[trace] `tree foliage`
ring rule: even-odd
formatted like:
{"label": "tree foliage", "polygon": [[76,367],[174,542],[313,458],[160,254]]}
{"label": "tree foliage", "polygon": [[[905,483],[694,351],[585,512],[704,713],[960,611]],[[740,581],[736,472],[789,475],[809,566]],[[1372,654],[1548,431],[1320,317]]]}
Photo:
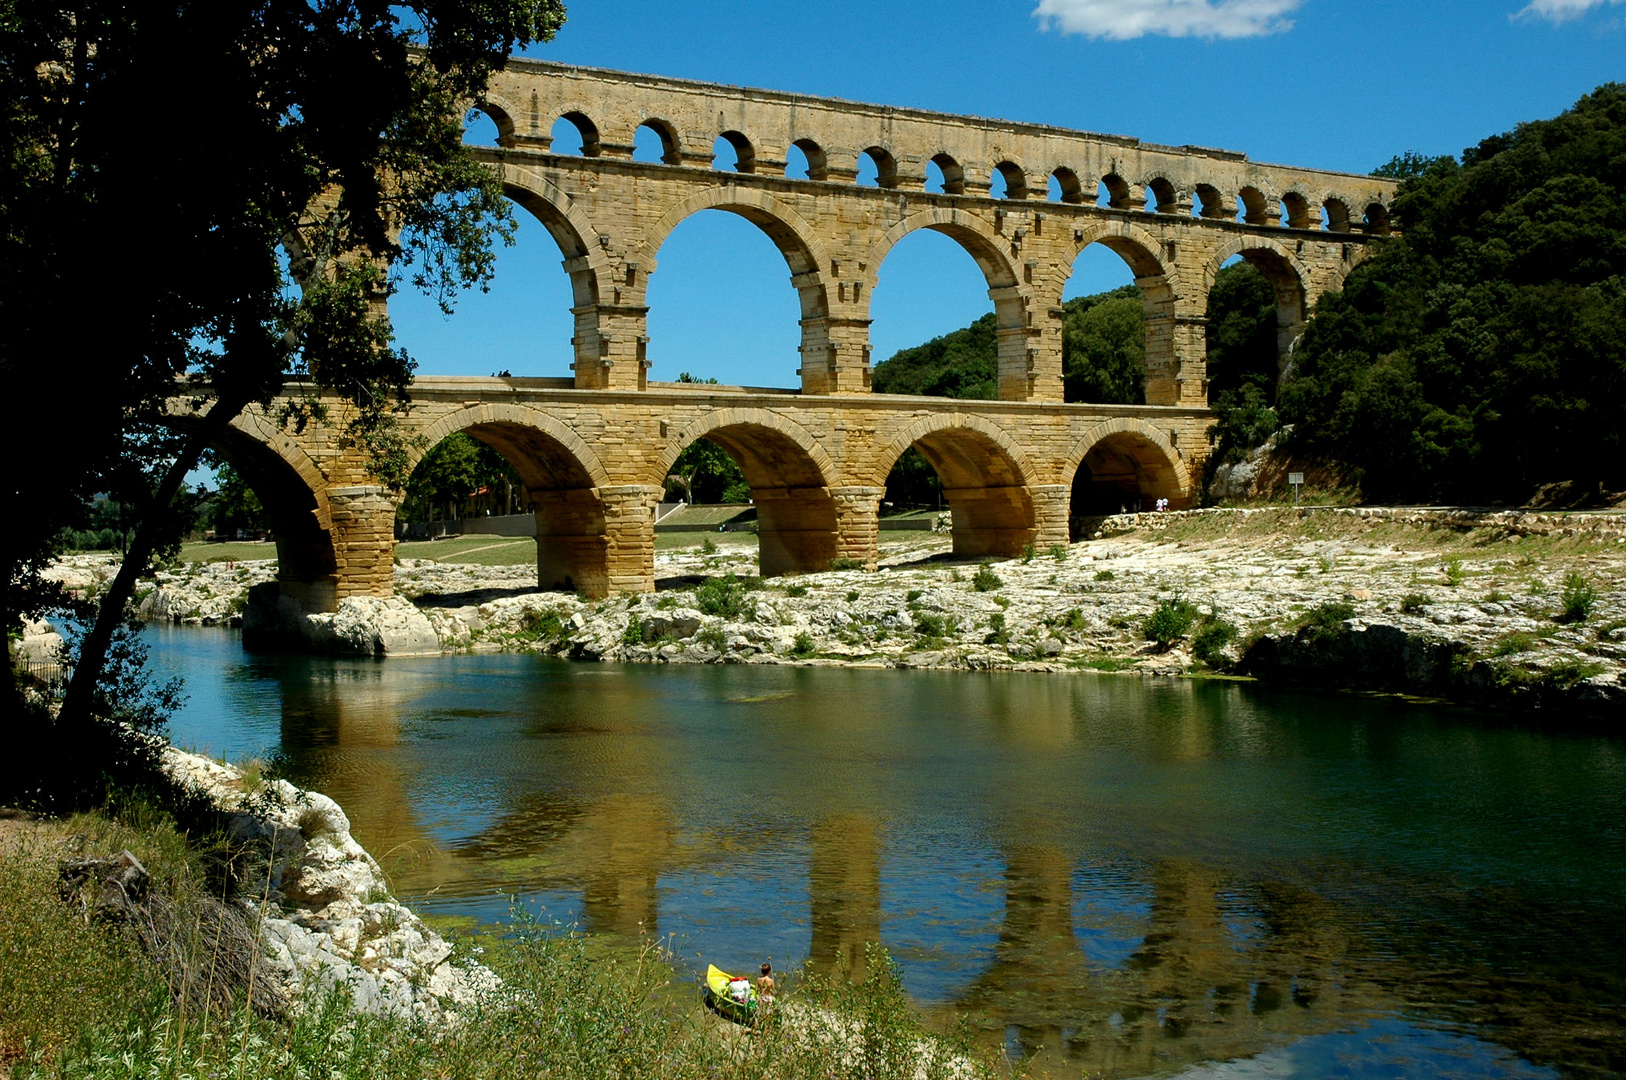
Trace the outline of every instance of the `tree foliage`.
{"label": "tree foliage", "polygon": [[1543,484],[1570,480],[1587,489],[1626,487],[1626,194],[1626,85],[1601,86],[1557,118],[1526,123],[1470,148],[1458,160],[1401,157],[1384,169],[1404,178],[1392,210],[1401,234],[1378,242],[1372,256],[1352,272],[1343,289],[1320,300],[1299,347],[1279,404],[1283,420],[1294,424],[1293,446],[1341,465],[1358,477],[1365,497],[1376,500],[1523,501]]}
{"label": "tree foliage", "polygon": [[1216,438],[1211,464],[1241,459],[1246,451],[1265,442],[1280,426],[1274,406],[1278,379],[1278,351],[1275,291],[1263,273],[1245,261],[1221,269],[1209,294],[1207,336],[1209,399],[1217,420],[1212,430]]}
{"label": "tree foliage", "polygon": [[499,513],[511,512],[523,485],[509,462],[492,447],[463,432],[456,432],[432,447],[419,462],[406,483],[398,518],[408,521],[431,521],[437,514],[448,520],[465,516],[471,500],[484,491],[486,497],[484,509]]}
{"label": "tree foliage", "polygon": [[1145,404],[1145,349],[1144,310],[1139,289],[1131,284],[1108,292],[1077,298],[1064,303],[1063,348],[1064,398],[1069,401],[1109,404]]}
{"label": "tree foliage", "polygon": [[873,368],[872,388],[875,392],[989,400],[998,398],[997,349],[995,314],[989,312],[968,326],[912,348],[901,350]]}
{"label": "tree foliage", "polygon": [[[457,290],[481,285],[491,269],[491,238],[512,232],[499,184],[461,144],[461,115],[514,48],[550,37],[564,15],[558,0],[222,2],[216,0],[76,0],[73,4],[0,0],[0,371],[17,408],[4,433],[12,460],[29,460],[50,446],[51,468],[11,471],[10,501],[29,513],[0,536],[0,623],[54,601],[39,575],[64,527],[92,493],[106,492],[133,512],[135,538],[82,646],[58,727],[73,731],[94,713],[100,669],[136,580],[175,528],[171,513],[187,472],[243,408],[281,393],[288,372],[344,394],[359,410],[351,438],[376,454],[386,472],[406,460],[401,438],[389,422],[389,404],[411,375],[411,360],[392,343],[381,301],[405,278],[449,304]],[[201,420],[177,430],[165,407],[185,379],[199,394]]]}

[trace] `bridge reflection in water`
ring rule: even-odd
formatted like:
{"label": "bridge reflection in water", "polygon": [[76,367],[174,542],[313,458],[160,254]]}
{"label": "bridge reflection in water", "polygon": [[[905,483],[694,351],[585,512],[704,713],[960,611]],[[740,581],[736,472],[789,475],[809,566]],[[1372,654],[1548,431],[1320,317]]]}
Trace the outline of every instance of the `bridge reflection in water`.
{"label": "bridge reflection in water", "polygon": [[[239,721],[218,700],[256,688],[294,779],[335,796],[405,898],[432,913],[487,920],[507,917],[508,896],[617,941],[672,934],[683,965],[703,957],[862,978],[868,944],[882,942],[901,962],[907,987],[934,1017],[970,1016],[981,1031],[1055,1075],[1137,1076],[1264,1053],[1401,1017],[1428,1028],[1470,1033],[1499,1064],[1484,1075],[1525,1075],[1515,1056],[1577,1076],[1608,1075],[1626,1052],[1626,956],[1613,931],[1626,889],[1621,816],[1626,755],[1617,742],[1484,728],[1418,707],[1284,697],[1227,687],[1120,680],[785,669],[609,669],[506,656],[366,663],[244,659],[228,640],[219,658],[243,687],[219,695],[195,681],[193,713],[178,722],[178,737]],[[212,745],[229,750],[268,736],[246,729]]]}

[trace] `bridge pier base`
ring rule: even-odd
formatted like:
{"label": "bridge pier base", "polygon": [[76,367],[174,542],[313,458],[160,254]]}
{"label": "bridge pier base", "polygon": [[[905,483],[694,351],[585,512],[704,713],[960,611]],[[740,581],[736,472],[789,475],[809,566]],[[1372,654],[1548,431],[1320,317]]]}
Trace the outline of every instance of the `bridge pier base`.
{"label": "bridge pier base", "polygon": [[387,597],[393,595],[395,503],[383,486],[332,487],[328,493],[336,567],[330,596],[320,582],[284,583],[283,592],[295,597],[307,612],[336,610],[338,601],[353,596]]}
{"label": "bridge pier base", "polygon": [[1059,484],[1055,485],[1035,485],[1029,488],[1035,524],[1035,533],[1032,542],[1036,549],[1044,550],[1054,546],[1068,544],[1070,539],[1069,519],[1072,489],[1070,485]]}
{"label": "bridge pier base", "polygon": [[566,489],[534,493],[536,501],[538,585],[545,589],[572,589],[590,597],[653,591],[654,505],[662,489],[646,485],[621,485],[587,489]]}
{"label": "bridge pier base", "polygon": [[759,515],[759,559],[761,576],[768,577],[797,572],[817,572],[827,569],[837,550],[837,522],[832,500],[827,487],[813,488],[753,488],[752,493]]}
{"label": "bridge pier base", "polygon": [[830,493],[835,503],[836,519],[836,558],[857,561],[867,570],[876,570],[878,560],[878,523],[879,503],[885,492],[884,487],[844,486],[831,488]]}
{"label": "bridge pier base", "polygon": [[654,592],[655,508],[664,490],[659,486],[631,484],[601,487],[597,491],[603,502],[604,533],[607,541],[602,592],[583,588],[588,596]]}

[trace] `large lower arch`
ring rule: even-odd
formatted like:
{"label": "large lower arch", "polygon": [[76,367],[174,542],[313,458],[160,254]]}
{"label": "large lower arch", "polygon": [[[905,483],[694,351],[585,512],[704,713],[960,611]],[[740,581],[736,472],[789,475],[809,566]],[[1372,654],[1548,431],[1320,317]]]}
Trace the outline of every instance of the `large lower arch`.
{"label": "large lower arch", "polygon": [[[1205,373],[1195,364],[1189,366],[1182,361],[1190,359],[1189,343],[1182,341],[1176,313],[1177,297],[1171,274],[1161,255],[1163,247],[1156,237],[1138,225],[1116,220],[1099,222],[1084,229],[1075,238],[1072,262],[1068,264],[1068,276],[1079,255],[1092,244],[1099,244],[1117,254],[1129,267],[1142,296],[1145,324],[1145,403],[1172,406],[1192,395],[1185,393],[1181,383],[1194,379],[1200,385]],[[1065,280],[1055,294],[1059,297],[1065,289]]]}
{"label": "large lower arch", "polygon": [[328,482],[312,460],[281,427],[258,413],[243,413],[211,442],[211,449],[235,469],[259,499],[268,516],[277,552],[279,590],[307,612],[334,611],[341,596],[334,513],[328,497]]}
{"label": "large lower arch", "polygon": [[861,359],[844,355],[854,349],[831,319],[824,275],[833,264],[811,225],[789,206],[763,191],[729,184],[711,187],[693,194],[671,207],[648,231],[636,259],[646,279],[655,270],[657,254],[672,231],[693,214],[710,209],[734,213],[759,227],[780,251],[789,269],[801,310],[802,341],[800,347],[803,394],[826,394],[854,388],[843,375],[857,367]]}
{"label": "large lower arch", "polygon": [[[641,551],[642,541],[623,535],[628,528],[637,531],[641,523],[611,521],[618,511],[604,497],[612,480],[590,447],[566,425],[536,410],[509,403],[489,403],[458,409],[425,428],[412,465],[430,448],[449,435],[460,431],[490,446],[512,465],[535,505],[538,587],[575,590],[591,596],[605,596],[610,590],[617,555],[625,540]],[[652,519],[646,523],[652,544]]]}
{"label": "large lower arch", "polygon": [[1070,448],[1064,460],[1069,474],[1073,477],[1069,519],[1073,538],[1079,538],[1081,521],[1090,517],[1153,508],[1159,499],[1167,499],[1171,510],[1189,507],[1193,493],[1190,472],[1166,434],[1148,422],[1134,417],[1119,417],[1093,424]]}
{"label": "large lower arch", "polygon": [[684,448],[703,437],[725,449],[741,465],[757,510],[760,570],[763,577],[826,570],[839,553],[838,507],[828,484],[836,472],[833,462],[811,434],[795,422],[766,409],[720,409],[698,418],[669,441],[657,473],[646,479],[661,483]]}
{"label": "large lower arch", "polygon": [[[954,207],[935,206],[917,212],[899,221],[871,244],[866,274],[866,292],[872,295],[887,255],[902,238],[919,229],[928,229],[946,235],[960,245],[973,259],[983,272],[995,310],[998,357],[999,391],[1001,400],[1026,400],[1049,389],[1035,385],[1041,374],[1035,370],[1029,347],[1028,306],[1016,265],[1009,256],[1010,242],[983,219]],[[1055,397],[1060,398],[1058,370]]]}
{"label": "large lower arch", "polygon": [[1292,344],[1303,333],[1308,315],[1307,290],[1308,272],[1294,252],[1285,245],[1267,238],[1243,236],[1234,239],[1220,248],[1204,268],[1203,295],[1208,295],[1220,270],[1229,259],[1239,256],[1259,270],[1271,284],[1275,296],[1277,325],[1278,379],[1285,374]]}
{"label": "large lower arch", "polygon": [[970,414],[940,413],[918,419],[893,438],[876,459],[881,468],[870,478],[877,492],[884,489],[886,476],[902,454],[912,446],[917,448],[937,473],[952,514],[953,553],[962,556],[1015,556],[1035,540],[1039,528],[1033,495],[1035,472],[1031,461],[1011,435],[992,422]]}

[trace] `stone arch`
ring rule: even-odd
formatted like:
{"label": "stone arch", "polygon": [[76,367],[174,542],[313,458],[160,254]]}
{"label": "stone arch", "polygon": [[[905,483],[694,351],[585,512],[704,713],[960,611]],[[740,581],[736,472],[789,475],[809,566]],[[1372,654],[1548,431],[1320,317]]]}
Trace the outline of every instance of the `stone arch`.
{"label": "stone arch", "polygon": [[601,596],[609,590],[610,542],[603,491],[612,480],[592,449],[569,427],[540,411],[513,403],[493,402],[460,408],[439,418],[421,431],[423,438],[411,462],[414,469],[428,450],[452,433],[463,432],[495,449],[515,470],[533,502],[536,526],[538,585],[543,588],[564,588]]}
{"label": "stone arch", "polygon": [[878,145],[872,145],[861,151],[860,156],[868,156],[876,167],[876,185],[881,188],[888,189],[896,187],[899,182],[899,177],[896,158],[889,150]]}
{"label": "stone arch", "polygon": [[1302,334],[1307,316],[1307,284],[1310,279],[1309,272],[1292,249],[1273,239],[1254,236],[1238,236],[1219,248],[1204,267],[1202,289],[1205,298],[1211,291],[1215,280],[1224,263],[1233,257],[1240,256],[1258,269],[1270,283],[1275,294],[1278,329],[1278,375],[1284,372],[1292,343]]}
{"label": "stone arch", "polygon": [[1148,209],[1158,214],[1173,214],[1179,212],[1179,190],[1170,178],[1162,174],[1153,174],[1145,179],[1143,186],[1148,193]]}
{"label": "stone arch", "polygon": [[677,166],[683,163],[683,146],[681,136],[676,125],[660,117],[649,117],[642,120],[634,130],[634,140],[638,129],[647,128],[654,132],[660,140],[662,149],[661,160],[663,164]]}
{"label": "stone arch", "polygon": [[1235,216],[1234,205],[1229,205],[1220,189],[1212,184],[1200,183],[1193,189],[1198,203],[1195,209],[1196,216],[1208,219],[1230,219]]}
{"label": "stone arch", "polygon": [[[567,105],[558,112],[557,120],[563,120],[572,124],[580,134],[582,142],[582,157],[591,158],[600,157],[603,151],[599,127],[588,115],[584,108],[572,105]],[[551,139],[552,124],[549,128],[549,138]]]}
{"label": "stone arch", "polygon": [[1319,227],[1319,223],[1312,218],[1310,201],[1299,191],[1288,191],[1282,198],[1287,227],[1298,229],[1311,229]]}
{"label": "stone arch", "polygon": [[1100,180],[1099,189],[1105,192],[1106,206],[1111,209],[1126,210],[1134,209],[1136,202],[1135,189],[1115,170],[1104,175]]}
{"label": "stone arch", "polygon": [[954,207],[932,207],[915,213],[896,223],[872,243],[867,261],[866,292],[874,294],[882,266],[894,246],[905,236],[919,229],[929,229],[952,238],[971,256],[983,273],[995,308],[1000,394],[1002,399],[1025,399],[1030,395],[1026,304],[1018,272],[1010,254],[1009,242],[981,217]]}
{"label": "stone arch", "polygon": [[1352,231],[1349,201],[1335,195],[1329,195],[1323,200],[1322,205],[1326,218],[1326,230],[1333,232],[1348,232]]}
{"label": "stone arch", "polygon": [[[719,134],[718,139],[728,143],[736,153],[736,162],[733,170],[723,170],[746,174],[754,173],[756,169],[756,153],[754,145],[748,137],[736,130],[725,130]],[[713,169],[719,168],[714,159]]]}
{"label": "stone arch", "polygon": [[1148,421],[1134,417],[1117,417],[1093,424],[1071,445],[1064,459],[1071,480],[1070,531],[1074,539],[1086,534],[1085,519],[1119,512],[1123,509],[1152,509],[1157,499],[1168,498],[1171,509],[1186,509],[1194,495],[1190,471],[1166,434]]}
{"label": "stone arch", "polygon": [[1033,494],[1037,473],[1026,453],[1009,433],[990,420],[971,414],[944,412],[921,417],[898,433],[875,458],[876,470],[867,481],[877,491],[884,489],[886,476],[906,450],[915,446],[936,471],[952,515],[953,552],[961,556],[1015,556],[1037,536],[1038,523]]}
{"label": "stone arch", "polygon": [[943,177],[943,194],[960,195],[965,193],[965,178],[964,169],[957,160],[945,152],[940,152],[929,159],[941,170]]}
{"label": "stone arch", "polygon": [[658,252],[673,230],[691,215],[710,208],[737,214],[761,229],[776,246],[787,263],[801,309],[802,340],[800,345],[804,393],[827,393],[835,364],[832,352],[829,305],[825,274],[832,261],[811,225],[792,208],[762,190],[728,185],[714,186],[692,194],[671,207],[646,233],[635,258],[646,280],[656,270]]}
{"label": "stone arch", "polygon": [[804,137],[793,141],[790,145],[801,150],[807,160],[809,180],[822,181],[829,179],[828,156],[822,147],[812,139]]}
{"label": "stone arch", "polygon": [[1085,194],[1082,182],[1075,171],[1065,166],[1060,166],[1053,171],[1051,175],[1057,180],[1061,202],[1071,204],[1082,204],[1085,200]]}
{"label": "stone arch", "polygon": [[308,612],[335,611],[338,599],[338,552],[334,532],[334,516],[328,496],[329,483],[316,464],[282,427],[256,410],[239,414],[211,443],[211,448],[243,477],[260,501],[270,519],[277,550],[279,589]]}
{"label": "stone arch", "polygon": [[473,102],[468,111],[481,113],[493,122],[497,130],[496,144],[500,147],[511,147],[515,144],[516,126],[511,114],[504,106],[490,99]]}
{"label": "stone arch", "polygon": [[702,415],[669,440],[659,462],[658,474],[650,479],[661,484],[683,450],[702,437],[723,448],[742,467],[757,511],[760,571],[763,577],[827,569],[838,553],[838,507],[828,487],[837,470],[818,440],[802,426],[775,412],[752,408],[723,408]]}
{"label": "stone arch", "polygon": [[[611,265],[601,245],[588,242],[599,233],[570,197],[552,181],[531,168],[505,162],[497,162],[505,195],[534,216],[548,231],[559,247],[572,282],[573,298],[578,309],[598,304],[602,283]],[[589,312],[589,328],[595,340],[597,335],[596,313]],[[583,338],[583,317],[579,312],[576,337]]]}
{"label": "stone arch", "polygon": [[1276,223],[1270,212],[1270,200],[1266,194],[1256,186],[1246,185],[1239,190],[1238,198],[1242,206],[1242,218],[1245,223],[1253,225],[1271,225]]}
{"label": "stone arch", "polygon": [[[1165,265],[1162,246],[1156,237],[1132,220],[1107,220],[1097,222],[1083,230],[1074,244],[1067,270],[1068,277],[1084,248],[1098,243],[1115,253],[1129,266],[1142,297],[1145,331],[1145,401],[1150,404],[1176,404],[1179,396],[1177,374],[1180,370],[1176,349],[1176,295],[1173,269]],[[1065,287],[1065,279],[1054,295],[1059,297]]]}
{"label": "stone arch", "polygon": [[1383,203],[1374,201],[1367,206],[1363,218],[1363,231],[1369,234],[1380,235],[1387,235],[1391,232],[1391,228],[1388,209]]}
{"label": "stone arch", "polygon": [[1014,161],[1007,159],[994,164],[993,172],[999,175],[1005,182],[1005,193],[1003,197],[1008,200],[1026,200],[1029,196],[1029,189],[1025,170]]}

